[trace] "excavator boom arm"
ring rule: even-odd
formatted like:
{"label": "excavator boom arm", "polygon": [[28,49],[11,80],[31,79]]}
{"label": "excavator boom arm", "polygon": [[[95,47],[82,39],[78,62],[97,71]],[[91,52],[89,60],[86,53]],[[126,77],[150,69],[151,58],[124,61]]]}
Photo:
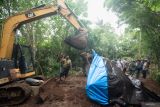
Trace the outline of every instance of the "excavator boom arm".
{"label": "excavator boom arm", "polygon": [[12,55],[14,41],[15,35],[15,29],[22,24],[31,22],[32,21],[40,19],[46,17],[48,17],[55,14],[60,13],[66,19],[78,30],[82,29],[81,28],[81,24],[78,21],[76,17],[72,11],[68,8],[64,1],[65,0],[58,0],[58,5],[54,6],[54,5],[49,6],[45,6],[33,9],[23,12],[19,14],[17,14],[8,18],[5,23],[3,28],[0,48],[0,59],[11,59]]}

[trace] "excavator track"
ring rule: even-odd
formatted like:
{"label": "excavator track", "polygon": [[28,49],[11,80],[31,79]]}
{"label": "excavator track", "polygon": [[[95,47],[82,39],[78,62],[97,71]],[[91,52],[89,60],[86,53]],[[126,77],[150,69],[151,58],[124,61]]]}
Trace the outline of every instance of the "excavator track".
{"label": "excavator track", "polygon": [[21,82],[17,82],[13,83],[0,87],[0,107],[15,105],[19,104],[25,101],[31,94],[31,87],[27,84],[23,83],[25,82],[19,83]]}

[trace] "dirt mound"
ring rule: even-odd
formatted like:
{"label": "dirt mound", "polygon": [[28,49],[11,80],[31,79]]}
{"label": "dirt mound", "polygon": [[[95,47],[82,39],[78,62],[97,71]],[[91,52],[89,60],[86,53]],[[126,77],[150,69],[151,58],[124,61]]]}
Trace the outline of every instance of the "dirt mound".
{"label": "dirt mound", "polygon": [[[14,107],[101,107],[101,106],[91,101],[87,98],[85,89],[86,81],[86,77],[79,75],[75,76],[70,76],[64,81],[58,81],[58,79],[54,78],[52,78],[45,84],[40,88],[40,92],[39,94],[42,99],[43,97],[44,102],[40,104],[37,104],[37,98],[39,98],[40,97],[31,96],[27,101],[20,105]],[[150,90],[151,90],[158,95],[160,95],[160,86],[154,81],[150,79],[141,79],[142,83],[143,81],[144,86]]]}
{"label": "dirt mound", "polygon": [[142,82],[144,86],[145,87],[151,91],[155,93],[159,96],[160,96],[160,84],[157,83],[157,82],[150,78],[146,78],[148,79],[141,79]]}
{"label": "dirt mound", "polygon": [[41,94],[45,101],[41,104],[36,104],[36,100],[37,98],[32,96],[30,99],[23,104],[18,106],[19,107],[99,107],[101,106],[95,103],[90,101],[86,96],[85,88],[86,82],[86,78],[83,76],[71,76],[66,79],[66,80],[61,82],[54,78],[48,81],[47,84],[44,85],[40,91]]}

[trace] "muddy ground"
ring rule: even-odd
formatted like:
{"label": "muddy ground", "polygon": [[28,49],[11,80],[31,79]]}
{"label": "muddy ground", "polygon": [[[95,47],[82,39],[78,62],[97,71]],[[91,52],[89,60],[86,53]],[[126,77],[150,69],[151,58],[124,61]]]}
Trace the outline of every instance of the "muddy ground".
{"label": "muddy ground", "polygon": [[[42,93],[42,96],[44,99],[45,100],[44,103],[40,104],[36,104],[37,100],[37,98],[33,96],[32,96],[26,101],[22,104],[15,107],[101,107],[101,106],[89,100],[86,95],[85,89],[86,81],[86,77],[82,76],[84,75],[79,75],[77,76],[70,76],[65,80],[66,81],[60,82],[55,78],[51,79],[48,83],[44,85],[42,89],[43,89],[41,93]],[[158,84],[154,81],[150,79],[141,79],[146,87],[159,95],[160,95],[160,85]]]}
{"label": "muddy ground", "polygon": [[160,96],[160,84],[157,83],[157,82],[150,78],[146,78],[148,79],[140,79],[144,86],[151,91],[155,93],[159,96]]}
{"label": "muddy ground", "polygon": [[84,75],[79,75],[77,76],[70,76],[64,81],[60,82],[56,79],[55,78],[51,79],[48,83],[43,86],[44,93],[42,95],[44,99],[45,97],[45,102],[41,104],[36,104],[36,98],[32,96],[32,97],[27,100],[27,101],[17,107],[101,107],[101,106],[95,103],[90,101],[86,96],[85,88],[86,82],[86,77],[82,76]]}

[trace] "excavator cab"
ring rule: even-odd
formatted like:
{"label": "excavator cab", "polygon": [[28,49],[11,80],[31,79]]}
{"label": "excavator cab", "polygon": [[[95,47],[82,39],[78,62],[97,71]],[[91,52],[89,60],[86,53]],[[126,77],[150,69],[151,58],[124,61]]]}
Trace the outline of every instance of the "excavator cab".
{"label": "excavator cab", "polygon": [[12,56],[12,60],[13,58],[15,68],[19,69],[17,68],[19,68],[20,72],[22,75],[26,74],[30,72],[33,72],[34,71],[33,67],[34,69],[33,64],[34,66],[33,61],[33,55],[31,49],[31,47],[26,45],[14,44],[13,52]]}
{"label": "excavator cab", "polygon": [[34,67],[33,68],[34,64],[32,54],[31,47],[29,46],[17,44],[14,44],[12,56],[11,60],[6,60],[8,59],[1,61],[0,62],[0,85],[9,81],[13,81],[14,80],[24,78],[31,76],[35,74]]}

